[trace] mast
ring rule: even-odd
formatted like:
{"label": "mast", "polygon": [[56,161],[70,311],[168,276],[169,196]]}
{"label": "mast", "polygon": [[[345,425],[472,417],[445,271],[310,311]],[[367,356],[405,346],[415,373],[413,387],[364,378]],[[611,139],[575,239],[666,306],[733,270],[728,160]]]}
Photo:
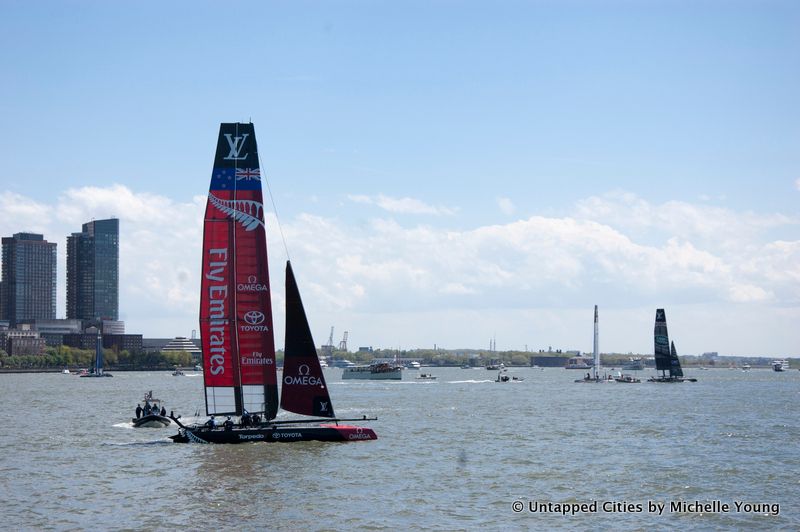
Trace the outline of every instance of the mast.
{"label": "mast", "polygon": [[662,377],[666,377],[666,372],[670,370],[671,362],[670,346],[666,321],[665,313],[664,309],[657,309],[654,328],[654,355],[656,366],[656,370],[662,372]]}
{"label": "mast", "polygon": [[229,414],[240,415],[245,411],[263,413],[268,420],[274,417],[277,410],[277,386],[263,204],[258,153],[253,124],[223,123],[220,127],[204,222],[200,319],[200,331],[203,350],[207,414]]}
{"label": "mast", "polygon": [[594,339],[593,343],[594,375],[595,380],[599,380],[600,366],[599,341],[598,309],[599,306],[595,305],[594,310]]}
{"label": "mast", "polygon": [[102,341],[102,337],[100,329],[98,329],[96,340],[96,346],[95,367],[94,371],[96,375],[100,375],[103,370],[103,362]]}

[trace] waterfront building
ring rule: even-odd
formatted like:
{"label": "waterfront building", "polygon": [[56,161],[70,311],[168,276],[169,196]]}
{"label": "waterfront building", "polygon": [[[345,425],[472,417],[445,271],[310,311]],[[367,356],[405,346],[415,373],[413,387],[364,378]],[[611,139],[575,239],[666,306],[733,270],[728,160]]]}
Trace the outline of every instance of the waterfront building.
{"label": "waterfront building", "polygon": [[9,321],[11,328],[19,321],[33,319],[55,319],[56,315],[57,267],[57,245],[46,241],[42,234],[28,233],[17,233],[10,237],[2,237],[2,282],[0,286],[0,319]]}
{"label": "waterfront building", "polygon": [[[117,352],[125,350],[131,352],[138,352],[142,351],[142,335],[136,334],[107,334],[102,336],[102,347],[105,349],[111,349]],[[63,345],[78,349],[89,350],[95,349],[97,338],[97,329],[94,327],[89,327],[83,333],[67,334],[63,334]]]}
{"label": "waterfront building", "polygon": [[202,355],[202,351],[198,345],[197,345],[191,340],[185,337],[176,337],[168,342],[161,349],[161,353],[178,352],[186,352],[191,355],[193,363],[197,364],[201,363]]}
{"label": "waterfront building", "polygon": [[10,356],[27,355],[40,355],[44,352],[45,346],[45,339],[41,338],[37,331],[26,328],[22,329],[16,329],[0,332],[0,348]]}
{"label": "waterfront building", "polygon": [[46,345],[51,346],[58,346],[63,344],[63,335],[80,333],[82,329],[82,324],[81,320],[54,319],[51,320],[37,319],[35,320],[25,320],[17,323],[17,328],[34,330],[46,341]]}
{"label": "waterfront building", "polygon": [[96,220],[83,224],[81,233],[74,233],[67,238],[67,318],[86,320],[118,320],[119,316],[119,219]]}

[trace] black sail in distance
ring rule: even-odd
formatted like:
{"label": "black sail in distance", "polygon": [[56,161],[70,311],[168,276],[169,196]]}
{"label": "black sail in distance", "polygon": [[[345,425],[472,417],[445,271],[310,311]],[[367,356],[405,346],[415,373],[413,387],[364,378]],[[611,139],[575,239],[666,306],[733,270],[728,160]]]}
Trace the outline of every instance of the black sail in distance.
{"label": "black sail in distance", "polygon": [[682,377],[684,376],[681,368],[674,342],[671,343],[670,362],[670,375],[673,377]]}
{"label": "black sail in distance", "polygon": [[333,418],[335,415],[306,315],[290,262],[286,263],[286,326],[284,363],[281,400],[281,409],[304,415]]}
{"label": "black sail in distance", "polygon": [[670,371],[671,365],[670,343],[669,342],[665,313],[664,309],[657,309],[656,313],[654,329],[654,355],[657,371],[663,372]]}

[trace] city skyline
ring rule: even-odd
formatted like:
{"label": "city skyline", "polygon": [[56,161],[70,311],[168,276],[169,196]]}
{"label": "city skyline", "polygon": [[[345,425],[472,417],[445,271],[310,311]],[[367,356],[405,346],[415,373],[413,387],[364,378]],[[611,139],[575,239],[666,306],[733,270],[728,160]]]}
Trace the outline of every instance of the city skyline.
{"label": "city skyline", "polygon": [[[402,8],[337,1],[319,5],[239,2],[237,9],[182,3],[159,5],[116,6],[90,2],[78,9],[56,3],[16,4],[4,10],[0,38],[10,53],[0,58],[9,81],[0,88],[8,127],[1,131],[0,236],[33,230],[65,250],[65,238],[86,219],[120,218],[120,320],[147,337],[189,336],[197,327],[202,219],[219,122],[254,121],[263,167],[277,349],[283,346],[282,270],[288,246],[317,345],[326,343],[330,327],[350,333],[350,346],[483,348],[495,337],[498,350],[555,347],[591,351],[593,305],[600,305],[600,351],[651,353],[654,309],[666,308],[671,336],[680,354],[800,355],[800,174],[797,59],[800,6],[784,1],[719,3],[511,2],[499,5],[410,2]],[[208,38],[221,25],[238,28],[243,9],[264,22],[260,32],[241,30],[231,47]],[[59,251],[59,314],[65,303],[65,256]],[[283,231],[278,229],[267,188],[271,189]]]}

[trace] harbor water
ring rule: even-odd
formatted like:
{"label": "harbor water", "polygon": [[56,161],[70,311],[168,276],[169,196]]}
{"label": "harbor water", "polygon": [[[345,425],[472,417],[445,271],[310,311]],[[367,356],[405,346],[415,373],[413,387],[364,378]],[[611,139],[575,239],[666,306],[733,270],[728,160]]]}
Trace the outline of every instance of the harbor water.
{"label": "harbor water", "polygon": [[[326,368],[325,372],[338,417],[378,416],[369,424],[380,436],[377,441],[340,444],[318,442],[227,445],[174,444],[168,439],[177,429],[133,429],[129,420],[147,390],[186,420],[204,412],[202,377],[197,371],[177,378],[166,372],[119,372],[112,378],[88,379],[62,374],[1,374],[0,492],[5,530],[163,530],[183,528],[212,530],[551,530],[568,529],[671,530],[800,530],[800,417],[795,412],[800,396],[800,371],[686,370],[698,383],[578,384],[583,372],[559,369],[510,368],[509,373],[525,380],[495,383],[496,373],[484,369],[422,368],[437,380],[417,380],[418,371],[405,371],[402,381],[341,381],[342,369]],[[643,381],[652,371],[635,372]]]}

